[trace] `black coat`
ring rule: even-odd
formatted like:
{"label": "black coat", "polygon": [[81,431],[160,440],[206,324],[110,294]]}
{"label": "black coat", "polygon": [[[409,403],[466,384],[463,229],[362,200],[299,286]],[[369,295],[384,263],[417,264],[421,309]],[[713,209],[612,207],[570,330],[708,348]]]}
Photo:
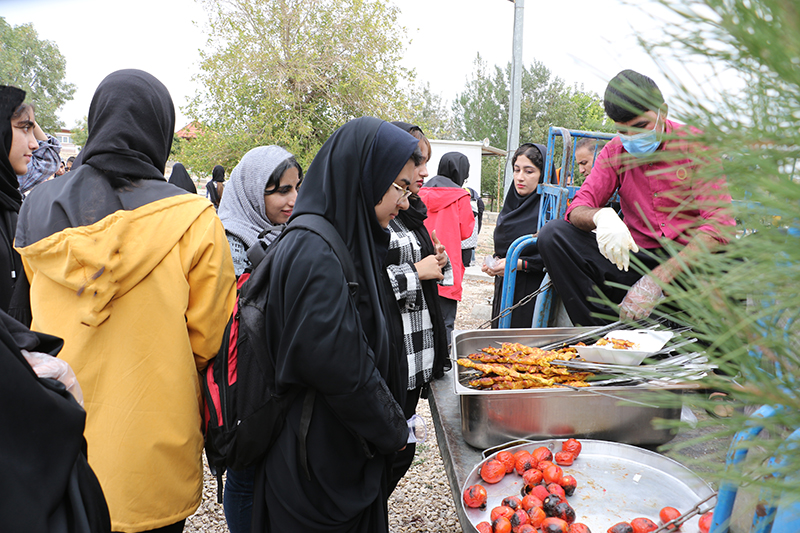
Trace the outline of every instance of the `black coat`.
{"label": "black coat", "polygon": [[15,87],[5,86],[0,86],[0,139],[2,143],[0,150],[0,242],[0,289],[0,310],[8,311],[16,279],[22,275],[22,266],[20,257],[13,248],[13,242],[16,230],[17,217],[22,201],[22,197],[18,189],[18,180],[15,172],[8,158],[13,140],[11,124],[11,117],[14,111],[24,102],[25,92]]}
{"label": "black coat", "polygon": [[408,134],[378,119],[366,117],[346,123],[325,143],[307,171],[293,214],[314,213],[324,216],[333,225],[346,244],[355,265],[359,286],[354,302],[336,256],[321,237],[306,231],[292,231],[274,245],[265,321],[270,349],[276,360],[276,378],[278,391],[313,389],[317,394],[307,436],[307,465],[312,479],[307,478],[298,453],[298,439],[304,394],[299,394],[288,414],[286,425],[257,472],[254,505],[254,531],[349,531],[380,533],[388,530],[386,477],[393,454],[405,445],[408,432],[402,409],[407,379],[395,318],[399,313],[390,292],[384,264],[390,233],[378,224],[374,208],[409,159],[418,141]]}

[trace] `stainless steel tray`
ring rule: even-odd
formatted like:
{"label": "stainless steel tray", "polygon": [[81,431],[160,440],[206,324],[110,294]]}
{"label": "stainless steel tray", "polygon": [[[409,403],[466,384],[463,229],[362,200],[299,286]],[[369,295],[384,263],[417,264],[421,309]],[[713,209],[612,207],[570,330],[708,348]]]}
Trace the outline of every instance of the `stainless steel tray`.
{"label": "stainless steel tray", "polygon": [[[582,451],[571,467],[562,467],[565,474],[573,475],[577,481],[577,490],[567,500],[576,512],[576,522],[584,523],[594,532],[603,532],[618,522],[631,520],[638,517],[646,517],[659,524],[659,510],[665,506],[672,506],[684,513],[714,492],[697,474],[679,463],[663,455],[633,446],[600,440],[581,439]],[[466,507],[461,498],[459,502],[473,527],[483,521],[489,521],[490,510],[499,505],[506,496],[519,495],[524,484],[521,477],[515,473],[508,474],[497,484],[486,484],[479,476],[480,463],[473,468],[461,489],[462,496],[467,487],[477,483],[485,487],[488,494],[487,505],[484,511]],[[555,452],[561,449],[561,440],[546,440],[517,445],[506,449],[512,453],[525,449],[530,451],[545,445]],[[682,531],[699,531],[698,519],[696,515],[682,526]],[[703,504],[701,511],[710,508],[710,504]],[[488,456],[487,460],[495,457],[499,451]]]}
{"label": "stainless steel tray", "polygon": [[[640,385],[636,386],[611,386],[598,388],[605,396],[589,392],[561,388],[555,389],[500,391],[481,391],[460,385],[460,379],[468,370],[455,364],[456,368],[452,373],[455,394],[460,397],[462,432],[465,441],[474,447],[485,449],[516,439],[542,439],[556,437],[592,438],[626,443],[651,445],[662,444],[672,439],[674,434],[670,429],[655,429],[651,423],[656,418],[668,420],[680,419],[681,411],[680,401],[668,407],[661,406],[664,401],[655,401],[666,391],[679,394],[696,386],[683,384],[663,386]],[[530,346],[540,346],[587,332],[593,328],[559,328],[474,330],[455,332],[452,350],[454,358],[465,357],[487,346],[498,346],[503,342],[517,342]]]}

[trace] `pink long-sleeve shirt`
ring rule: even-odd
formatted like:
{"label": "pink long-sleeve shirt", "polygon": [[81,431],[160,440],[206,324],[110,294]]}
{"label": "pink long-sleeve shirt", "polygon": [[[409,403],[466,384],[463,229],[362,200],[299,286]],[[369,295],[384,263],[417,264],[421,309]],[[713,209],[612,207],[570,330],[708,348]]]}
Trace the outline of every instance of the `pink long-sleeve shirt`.
{"label": "pink long-sleeve shirt", "polygon": [[[731,198],[727,191],[724,177],[711,181],[697,179],[696,173],[702,162],[687,153],[697,153],[698,147],[680,139],[665,140],[653,156],[640,160],[630,157],[618,137],[608,143],[599,154],[591,172],[566,211],[566,219],[577,206],[604,207],[618,188],[624,221],[638,247],[647,249],[660,248],[663,238],[685,245],[696,232],[706,232],[722,243],[727,242],[735,222],[730,213]],[[694,134],[700,131],[666,119],[665,136],[680,135],[682,131]]]}

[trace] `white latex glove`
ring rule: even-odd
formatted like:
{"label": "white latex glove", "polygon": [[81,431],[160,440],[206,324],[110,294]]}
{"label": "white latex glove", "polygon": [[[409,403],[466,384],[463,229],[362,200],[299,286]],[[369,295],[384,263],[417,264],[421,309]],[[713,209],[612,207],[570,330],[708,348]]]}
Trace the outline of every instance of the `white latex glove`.
{"label": "white latex glove", "polygon": [[629,263],[629,251],[638,252],[638,247],[634,241],[628,228],[611,207],[601,208],[592,218],[596,226],[596,238],[600,252],[620,270],[628,271]]}
{"label": "white latex glove", "polygon": [[51,355],[38,352],[29,352],[23,349],[21,352],[38,377],[55,379],[63,383],[66,387],[67,391],[71,393],[79,404],[83,407],[83,397],[81,388],[73,371],[67,362]]}
{"label": "white latex glove", "polygon": [[662,290],[658,283],[650,276],[646,275],[634,284],[628,292],[620,305],[620,320],[637,320],[649,316],[655,306],[663,296]]}

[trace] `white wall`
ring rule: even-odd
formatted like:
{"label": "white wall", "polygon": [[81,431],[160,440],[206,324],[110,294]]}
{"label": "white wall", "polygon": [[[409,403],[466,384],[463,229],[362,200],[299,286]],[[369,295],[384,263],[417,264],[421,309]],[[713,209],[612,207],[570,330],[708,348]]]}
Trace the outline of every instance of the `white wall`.
{"label": "white wall", "polygon": [[470,165],[469,176],[465,181],[464,185],[469,187],[481,193],[481,178],[482,142],[459,141],[430,140],[432,156],[427,165],[429,176],[431,178],[437,175],[438,166],[442,155],[449,152],[458,152],[462,153],[468,157]]}

